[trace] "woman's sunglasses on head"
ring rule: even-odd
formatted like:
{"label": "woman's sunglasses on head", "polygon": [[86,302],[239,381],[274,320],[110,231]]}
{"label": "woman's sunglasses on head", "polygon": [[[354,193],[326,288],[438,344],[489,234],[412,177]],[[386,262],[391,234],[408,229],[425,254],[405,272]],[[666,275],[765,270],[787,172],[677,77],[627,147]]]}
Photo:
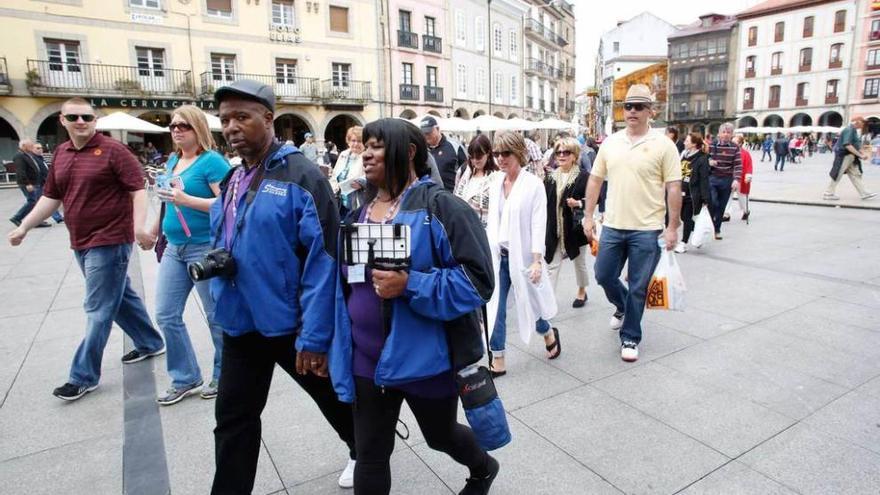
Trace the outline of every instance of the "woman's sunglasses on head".
{"label": "woman's sunglasses on head", "polygon": [[77,122],[81,118],[85,122],[91,122],[97,117],[93,114],[66,114],[62,116],[68,121],[72,123]]}

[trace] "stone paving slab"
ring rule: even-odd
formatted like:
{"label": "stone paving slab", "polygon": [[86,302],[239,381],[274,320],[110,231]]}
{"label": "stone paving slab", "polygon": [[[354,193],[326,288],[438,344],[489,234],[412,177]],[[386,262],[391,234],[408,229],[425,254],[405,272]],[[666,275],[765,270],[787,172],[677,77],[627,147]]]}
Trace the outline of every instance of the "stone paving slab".
{"label": "stone paving slab", "polygon": [[[870,211],[754,203],[752,224],[734,221],[724,225],[725,238],[678,257],[689,288],[687,312],[646,311],[640,361],[632,365],[619,361],[619,336],[607,326],[612,308],[593,279],[586,308],[573,309],[574,277],[571,268],[564,268],[556,291],[561,312],[552,321],[561,331],[564,352],[558,360],[548,361],[539,336],[526,345],[519,341],[515,322],[509,320],[508,375],[497,381],[514,435],[514,443],[494,453],[503,463],[493,494],[565,493],[880,493],[876,410],[880,407],[880,361],[878,357],[880,278],[870,261],[880,254],[880,217]],[[64,403],[49,395],[65,378],[86,319],[81,311],[83,279],[68,247],[66,227],[34,230],[19,249],[0,243],[0,473],[5,493],[120,493],[122,489],[123,415],[122,331],[114,327],[106,350],[101,388],[76,403]],[[254,493],[344,494],[336,485],[347,451],[299,387],[279,367],[275,374],[263,422],[263,442]],[[195,397],[159,410],[173,494],[206,494],[213,474],[213,403]],[[405,404],[400,417],[410,428],[410,440],[397,442],[392,460],[393,494],[449,494],[461,489],[467,470],[429,448]],[[205,378],[212,367],[213,348],[197,297],[192,296],[184,316]],[[157,266],[153,254],[137,252],[148,310],[154,311]],[[164,356],[151,362],[158,393],[168,385]],[[12,212],[18,205],[16,191],[0,191],[0,210]],[[761,171],[758,180],[769,188],[773,181]],[[59,473],[70,473],[69,487]]]}

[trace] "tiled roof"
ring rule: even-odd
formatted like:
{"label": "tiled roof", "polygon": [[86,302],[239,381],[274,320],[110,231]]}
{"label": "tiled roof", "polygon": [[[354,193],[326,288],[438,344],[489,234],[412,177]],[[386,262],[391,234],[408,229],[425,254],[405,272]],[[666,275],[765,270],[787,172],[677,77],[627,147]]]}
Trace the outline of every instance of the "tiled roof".
{"label": "tiled roof", "polygon": [[781,11],[789,10],[809,6],[816,4],[827,3],[833,0],[767,0],[737,14],[738,18],[753,17],[769,14]]}

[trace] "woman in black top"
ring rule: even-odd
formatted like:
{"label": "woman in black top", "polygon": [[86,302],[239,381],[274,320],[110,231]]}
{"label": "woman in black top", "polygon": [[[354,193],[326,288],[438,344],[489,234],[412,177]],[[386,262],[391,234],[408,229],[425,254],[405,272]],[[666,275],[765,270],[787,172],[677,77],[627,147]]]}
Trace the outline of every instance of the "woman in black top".
{"label": "woman in black top", "polygon": [[684,226],[682,241],[675,247],[675,252],[680,253],[686,252],[686,245],[695,226],[694,217],[700,213],[702,206],[707,204],[709,196],[709,180],[710,166],[708,160],[708,156],[705,152],[705,144],[700,133],[691,133],[684,139],[685,149],[681,154],[682,176],[682,203],[681,216]]}

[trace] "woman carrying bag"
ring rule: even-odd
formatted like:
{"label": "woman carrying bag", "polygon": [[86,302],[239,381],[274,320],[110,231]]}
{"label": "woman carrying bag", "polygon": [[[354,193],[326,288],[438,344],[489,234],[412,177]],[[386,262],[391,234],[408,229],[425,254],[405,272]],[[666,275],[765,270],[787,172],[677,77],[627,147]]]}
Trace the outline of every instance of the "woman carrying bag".
{"label": "woman carrying bag", "polygon": [[583,218],[584,199],[589,173],[580,169],[576,164],[580,153],[580,146],[576,138],[562,138],[555,143],[553,150],[558,167],[545,178],[545,186],[547,197],[547,218],[546,241],[544,259],[548,264],[549,275],[554,289],[557,284],[559,272],[563,260],[570,259],[574,265],[578,292],[572,304],[574,308],[584,307],[587,299],[586,288],[589,282],[585,251],[587,240],[580,225]]}
{"label": "woman carrying bag", "polygon": [[[172,405],[200,389],[202,399],[216,398],[220,376],[220,358],[222,354],[222,330],[213,320],[215,303],[210,293],[208,280],[194,283],[188,275],[187,264],[203,260],[205,253],[211,249],[208,211],[219,192],[219,184],[227,174],[230,168],[223,156],[211,149],[215,146],[204,112],[192,105],[185,105],[175,109],[169,129],[177,150],[168,160],[164,179],[171,187],[159,187],[156,192],[164,202],[163,213],[153,226],[152,233],[158,236],[161,222],[161,233],[168,241],[161,253],[157,284],[156,321],[165,338],[167,349],[166,365],[172,382],[166,394],[156,400],[161,405]],[[187,299],[194,285],[202,302],[214,346],[213,371],[209,383],[204,386],[200,368],[183,317]]]}
{"label": "woman carrying bag", "polygon": [[[471,429],[457,422],[458,401],[456,379],[459,371],[472,369],[484,354],[478,315],[479,310],[492,293],[493,285],[488,244],[476,215],[468,205],[431,181],[426,140],[418,128],[403,119],[386,118],[368,124],[364,129],[363,166],[368,185],[366,205],[351,212],[344,221],[342,239],[339,243],[340,275],[337,283],[336,328],[329,356],[331,378],[340,400],[353,403],[357,457],[353,485],[356,495],[381,495],[391,492],[390,462],[401,404],[405,400],[412,411],[429,447],[447,454],[470,470],[462,494],[486,494],[499,470],[499,463],[481,447]],[[411,248],[407,270],[383,270],[347,264],[344,244],[347,226],[354,223],[395,224],[409,227]]]}
{"label": "woman carrying bag", "polygon": [[705,147],[701,134],[693,132],[687,135],[684,142],[685,148],[681,155],[682,177],[682,200],[681,217],[683,224],[683,236],[675,248],[675,253],[683,253],[687,251],[687,244],[694,229],[695,224],[694,217],[700,214],[703,206],[707,204],[709,196],[709,177],[710,171],[709,158],[705,151]]}

